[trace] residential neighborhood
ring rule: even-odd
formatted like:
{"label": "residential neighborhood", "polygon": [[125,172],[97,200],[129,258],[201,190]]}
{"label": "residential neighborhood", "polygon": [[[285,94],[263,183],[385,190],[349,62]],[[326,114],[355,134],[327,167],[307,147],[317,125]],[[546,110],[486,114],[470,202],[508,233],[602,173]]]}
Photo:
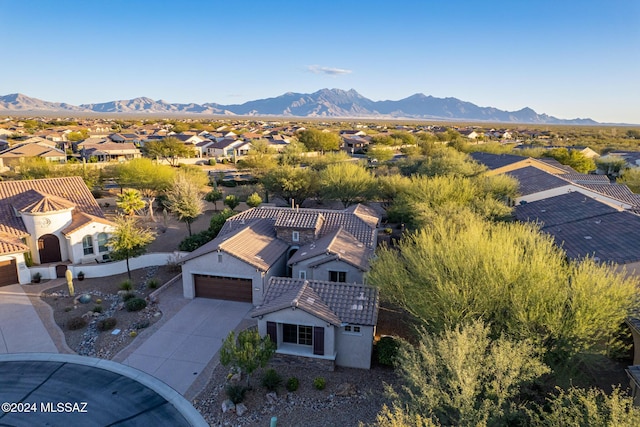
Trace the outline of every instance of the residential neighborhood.
{"label": "residential neighborhood", "polygon": [[[485,266],[473,271],[482,256],[498,256],[496,251],[473,247],[471,256],[461,248],[486,228],[486,244],[504,232],[521,236],[504,244],[525,274],[497,278],[506,300],[513,311],[530,309],[520,299],[518,286],[535,286],[534,276],[564,295],[541,305],[581,301],[598,327],[574,332],[582,313],[567,311],[560,320],[569,334],[581,334],[582,347],[544,347],[554,358],[600,352],[605,323],[613,335],[625,323],[629,334],[611,359],[616,366],[580,381],[613,381],[635,398],[640,378],[640,343],[635,301],[640,269],[640,198],[632,151],[599,151],[571,142],[564,128],[538,132],[533,129],[428,124],[300,122],[289,121],[164,119],[160,120],[65,119],[62,124],[48,118],[7,118],[2,121],[0,163],[0,301],[16,301],[28,308],[21,316],[21,329],[0,328],[5,341],[0,353],[44,352],[98,358],[144,372],[187,398],[208,422],[244,420],[243,413],[281,415],[286,401],[242,385],[246,380],[269,385],[268,375],[279,377],[275,388],[303,406],[303,396],[322,396],[326,380],[346,408],[353,399],[369,399],[373,408],[356,417],[374,417],[385,397],[380,379],[399,388],[406,380],[394,361],[398,347],[419,339],[419,329],[458,317],[454,310],[482,311],[498,325],[508,309],[493,313],[476,296],[462,305],[464,286],[479,287],[495,279]],[[235,339],[252,341],[253,360],[265,360],[249,369],[239,361],[227,363]],[[566,338],[543,322],[532,333],[525,324],[516,333],[548,343]],[[532,259],[549,258],[550,279],[530,261],[531,250],[540,251]],[[21,342],[16,335],[33,324],[38,340]],[[609,313],[597,314],[594,304],[609,302]],[[248,396],[233,402],[234,386]],[[498,257],[490,262],[498,276],[502,268]],[[618,147],[632,142],[624,138],[610,143]],[[459,253],[452,253],[449,244],[459,245]]]}

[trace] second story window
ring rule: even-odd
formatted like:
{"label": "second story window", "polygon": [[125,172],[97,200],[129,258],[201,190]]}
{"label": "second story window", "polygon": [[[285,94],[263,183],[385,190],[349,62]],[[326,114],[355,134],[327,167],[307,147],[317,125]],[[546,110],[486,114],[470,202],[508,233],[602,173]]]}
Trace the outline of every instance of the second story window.
{"label": "second story window", "polygon": [[342,283],[346,282],[346,272],[342,271],[329,271],[329,281],[336,282],[342,282]]}
{"label": "second story window", "polygon": [[99,252],[107,252],[109,251],[108,244],[108,235],[105,233],[99,233],[97,237],[98,247]]}
{"label": "second story window", "polygon": [[299,235],[299,231],[293,231],[292,234],[292,241],[297,242],[298,242],[300,237]]}

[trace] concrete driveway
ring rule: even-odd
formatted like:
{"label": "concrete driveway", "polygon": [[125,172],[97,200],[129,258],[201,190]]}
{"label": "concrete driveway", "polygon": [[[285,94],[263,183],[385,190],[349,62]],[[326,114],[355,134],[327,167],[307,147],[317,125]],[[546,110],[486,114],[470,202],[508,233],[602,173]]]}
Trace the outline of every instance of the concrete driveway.
{"label": "concrete driveway", "polygon": [[21,285],[16,284],[0,287],[0,354],[15,353],[28,353],[37,352],[58,353],[58,350],[52,339],[33,306],[29,298],[25,293]]}
{"label": "concrete driveway", "polygon": [[238,302],[196,298],[190,302],[156,331],[141,345],[124,359],[121,363],[141,370],[163,381],[181,394],[185,393],[218,351],[224,338],[242,322],[252,308],[252,304]]}

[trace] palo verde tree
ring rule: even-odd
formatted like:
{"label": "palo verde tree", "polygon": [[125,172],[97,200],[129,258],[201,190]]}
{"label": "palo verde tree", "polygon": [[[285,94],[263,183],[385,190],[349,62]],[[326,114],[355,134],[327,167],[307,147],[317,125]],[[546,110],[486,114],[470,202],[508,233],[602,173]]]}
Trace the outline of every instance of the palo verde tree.
{"label": "palo verde tree", "polygon": [[109,239],[108,244],[111,250],[111,258],[115,260],[126,260],[126,265],[129,279],[131,279],[131,274],[129,262],[130,258],[138,257],[146,252],[146,246],[153,241],[155,237],[155,233],[148,229],[142,226],[138,219],[132,216],[120,216],[115,219],[116,224],[116,228]]}
{"label": "palo verde tree", "polygon": [[154,141],[146,142],[144,146],[143,151],[148,157],[158,159],[164,159],[172,166],[177,167],[180,159],[181,158],[186,158],[193,157],[195,153],[194,149],[174,137],[167,137],[159,141]]}
{"label": "palo verde tree", "polygon": [[134,188],[140,191],[146,199],[148,206],[150,219],[154,222],[153,210],[153,206],[155,199],[169,189],[173,184],[175,173],[175,169],[169,166],[155,164],[152,160],[145,158],[138,158],[122,164],[118,165],[115,170],[115,176],[120,186]]}
{"label": "palo verde tree", "polygon": [[403,380],[401,388],[392,392],[395,408],[405,405],[410,418],[425,416],[438,425],[474,426],[495,425],[508,425],[509,421],[520,415],[520,408],[514,402],[522,387],[548,372],[549,368],[541,361],[536,347],[532,342],[514,340],[501,335],[492,340],[489,328],[480,321],[473,321],[467,324],[445,329],[440,334],[421,333],[417,347],[404,342],[399,349],[396,367]]}
{"label": "palo verde tree", "polygon": [[231,331],[225,339],[220,350],[220,363],[224,366],[230,365],[239,369],[246,374],[247,386],[250,386],[250,376],[258,367],[265,367],[275,351],[275,345],[271,340],[269,336],[261,337],[256,329],[248,329],[238,333],[237,340],[234,331]]}
{"label": "palo verde tree", "polygon": [[529,339],[547,350],[549,363],[560,366],[579,353],[604,351],[602,346],[616,337],[618,328],[637,305],[636,287],[633,281],[606,265],[602,265],[589,258],[579,261],[567,261],[565,253],[557,247],[551,237],[543,234],[532,224],[508,223],[492,223],[469,213],[462,215],[432,218],[429,226],[405,237],[395,249],[381,249],[368,274],[368,282],[381,288],[392,302],[404,308],[425,324],[429,331],[438,332],[478,319],[488,322],[496,334],[504,333],[518,339]]}
{"label": "palo verde tree", "polygon": [[301,168],[286,165],[269,171],[263,178],[262,182],[266,190],[271,193],[283,198],[290,204],[293,199],[298,204],[302,204],[304,200],[313,195],[317,190],[317,173],[310,168]]}
{"label": "palo verde tree", "polygon": [[308,151],[318,151],[322,152],[329,151],[334,151],[339,149],[341,142],[340,136],[331,132],[325,132],[315,129],[308,129],[298,133],[298,140],[305,146]]}
{"label": "palo verde tree", "polygon": [[319,173],[320,195],[326,200],[340,200],[343,204],[345,208],[354,203],[361,202],[368,200],[374,195],[377,185],[376,179],[371,172],[361,165],[349,162],[350,163],[338,163],[329,165]]}
{"label": "palo verde tree", "polygon": [[202,198],[201,186],[197,183],[190,179],[188,174],[176,174],[172,187],[166,192],[167,200],[167,204],[169,209],[178,220],[186,224],[189,236],[192,235],[191,225],[195,220],[199,216],[204,212],[204,204]]}

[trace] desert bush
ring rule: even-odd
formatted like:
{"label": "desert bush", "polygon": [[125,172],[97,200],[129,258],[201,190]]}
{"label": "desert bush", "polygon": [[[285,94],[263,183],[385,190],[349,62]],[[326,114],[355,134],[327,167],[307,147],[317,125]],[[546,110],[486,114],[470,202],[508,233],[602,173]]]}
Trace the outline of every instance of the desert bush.
{"label": "desert bush", "polygon": [[322,377],[316,377],[313,381],[313,386],[318,390],[322,390],[325,388],[326,384],[326,380]]}
{"label": "desert bush", "polygon": [[136,297],[136,294],[132,292],[128,292],[122,295],[122,300],[126,302],[127,301],[132,299]]}
{"label": "desert bush", "polygon": [[245,386],[233,384],[226,385],[225,391],[228,398],[235,404],[241,403],[244,399],[245,394],[247,390]]}
{"label": "desert bush", "polygon": [[129,291],[133,289],[133,284],[131,280],[126,280],[122,282],[119,287],[120,290],[124,290]]}
{"label": "desert bush", "polygon": [[66,325],[68,330],[78,330],[84,328],[87,324],[86,320],[84,318],[80,317],[74,317],[68,320]]}
{"label": "desert bush", "polygon": [[135,330],[143,329],[147,328],[150,324],[150,320],[146,319],[139,322],[134,323],[132,326]]}
{"label": "desert bush", "polygon": [[286,389],[290,392],[293,392],[297,390],[299,386],[299,382],[298,378],[294,377],[290,377],[287,381],[285,385]]}
{"label": "desert bush", "polygon": [[116,326],[117,322],[116,318],[110,317],[105,319],[104,319],[97,322],[96,327],[99,331],[107,331],[112,329]]}
{"label": "desert bush", "polygon": [[272,391],[276,391],[278,387],[282,384],[282,377],[273,369],[268,369],[265,373],[262,378],[262,386],[266,388],[267,390]]}
{"label": "desert bush", "polygon": [[398,354],[399,343],[396,339],[390,336],[384,336],[376,343],[374,349],[374,353],[379,364],[387,366],[393,366]]}
{"label": "desert bush", "polygon": [[155,289],[157,288],[159,284],[159,280],[156,278],[152,278],[147,281],[146,285],[148,289]]}
{"label": "desert bush", "polygon": [[103,307],[100,305],[96,305],[94,306],[92,311],[96,313],[102,313],[103,311]]}
{"label": "desert bush", "polygon": [[145,308],[147,304],[145,300],[141,298],[136,297],[130,299],[125,302],[125,306],[127,310],[131,312],[135,311],[139,311]]}

